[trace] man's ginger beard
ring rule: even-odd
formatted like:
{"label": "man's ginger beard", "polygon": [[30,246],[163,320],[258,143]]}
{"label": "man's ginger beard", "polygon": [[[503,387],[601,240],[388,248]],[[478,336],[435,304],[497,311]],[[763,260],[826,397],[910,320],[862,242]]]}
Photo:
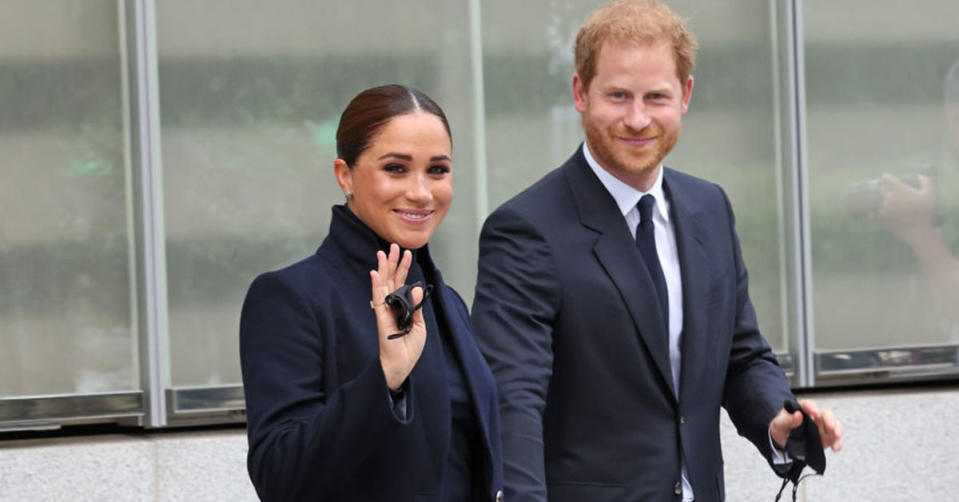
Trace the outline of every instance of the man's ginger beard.
{"label": "man's ginger beard", "polygon": [[[587,142],[591,153],[603,167],[615,173],[619,173],[635,175],[641,173],[650,172],[657,167],[677,143],[679,135],[679,129],[670,135],[663,136],[663,130],[654,122],[638,132],[624,127],[612,127],[606,130],[592,124],[589,120],[588,108],[582,115],[582,124]],[[621,158],[615,153],[617,145],[620,151],[630,147],[624,144],[615,145],[619,141],[616,137],[631,138],[645,138],[659,136],[655,142],[652,149],[648,148],[643,151],[641,158]]]}

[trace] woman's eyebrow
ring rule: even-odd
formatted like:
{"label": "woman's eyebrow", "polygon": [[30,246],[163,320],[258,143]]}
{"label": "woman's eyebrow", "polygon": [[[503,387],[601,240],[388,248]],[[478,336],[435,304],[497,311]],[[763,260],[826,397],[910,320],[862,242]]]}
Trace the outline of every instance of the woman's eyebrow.
{"label": "woman's eyebrow", "polygon": [[376,160],[385,159],[383,158],[393,157],[408,161],[412,161],[412,155],[390,152],[383,155]]}

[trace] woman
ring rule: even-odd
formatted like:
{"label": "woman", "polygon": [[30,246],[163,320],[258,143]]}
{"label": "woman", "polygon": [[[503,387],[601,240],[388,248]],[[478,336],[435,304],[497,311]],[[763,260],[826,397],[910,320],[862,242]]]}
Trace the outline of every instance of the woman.
{"label": "woman", "polygon": [[[280,270],[262,275],[251,284],[241,315],[240,348],[247,407],[250,478],[263,500],[424,501],[497,500],[502,483],[498,412],[494,381],[470,334],[468,312],[461,298],[444,281],[430,258],[427,241],[448,210],[452,198],[451,137],[445,113],[424,93],[392,84],[366,90],[355,97],[342,114],[337,133],[336,178],[346,197],[346,205],[333,207],[329,235],[313,256]],[[427,287],[412,287],[412,300],[423,307],[414,311],[409,331],[400,328],[386,298],[391,291],[419,281]]]}

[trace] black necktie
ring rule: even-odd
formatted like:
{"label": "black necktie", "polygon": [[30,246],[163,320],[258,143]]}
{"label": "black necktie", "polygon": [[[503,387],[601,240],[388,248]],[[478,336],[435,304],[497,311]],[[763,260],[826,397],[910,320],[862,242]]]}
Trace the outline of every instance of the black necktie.
{"label": "black necktie", "polygon": [[636,233],[636,244],[641,254],[648,272],[656,288],[665,329],[668,337],[669,331],[669,308],[667,287],[663,271],[657,253],[652,209],[655,204],[655,196],[646,193],[640,200],[637,206],[640,214],[640,222],[637,226]]}

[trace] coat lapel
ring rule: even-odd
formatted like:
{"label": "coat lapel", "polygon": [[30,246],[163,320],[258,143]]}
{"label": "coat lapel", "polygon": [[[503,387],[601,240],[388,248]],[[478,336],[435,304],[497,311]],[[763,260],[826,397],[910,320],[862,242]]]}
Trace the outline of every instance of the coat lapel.
{"label": "coat lapel", "polygon": [[580,147],[564,168],[583,225],[599,233],[593,249],[596,257],[620,293],[642,341],[655,363],[665,386],[669,388],[671,396],[675,396],[670,369],[668,346],[668,337],[662,317],[654,284],[642,262],[641,257],[614,200],[587,164]]}
{"label": "coat lapel", "polygon": [[453,349],[462,362],[463,374],[475,411],[482,429],[487,448],[492,451],[490,432],[490,421],[489,410],[486,404],[492,401],[488,389],[494,388],[495,383],[490,372],[488,380],[482,372],[486,367],[485,362],[481,361],[482,356],[472,340],[470,328],[466,321],[455,317],[456,307],[452,295],[442,293],[443,283],[438,271],[436,283],[441,292],[439,296],[443,317],[448,327],[453,344]]}
{"label": "coat lapel", "polygon": [[[472,338],[469,319],[457,316],[459,298],[455,295],[447,292],[440,271],[434,268],[432,272],[438,300],[435,304],[439,307],[435,313],[437,322],[443,322],[448,327],[453,350],[458,356],[463,372],[463,377],[478,421],[482,431],[489,471],[491,477],[495,470],[493,455],[492,421],[497,419],[490,414],[498,412],[496,399],[491,395],[491,389],[495,389],[495,381]],[[488,405],[493,403],[493,409]]]}
{"label": "coat lapel", "polygon": [[671,218],[674,223],[682,282],[683,298],[683,328],[680,341],[681,357],[680,392],[684,394],[693,391],[702,369],[702,362],[711,359],[705,352],[708,345],[705,341],[709,295],[709,280],[710,274],[708,257],[704,245],[704,231],[701,221],[701,212],[694,199],[687,194],[674,172],[667,168],[664,174],[664,188],[670,201]]}

